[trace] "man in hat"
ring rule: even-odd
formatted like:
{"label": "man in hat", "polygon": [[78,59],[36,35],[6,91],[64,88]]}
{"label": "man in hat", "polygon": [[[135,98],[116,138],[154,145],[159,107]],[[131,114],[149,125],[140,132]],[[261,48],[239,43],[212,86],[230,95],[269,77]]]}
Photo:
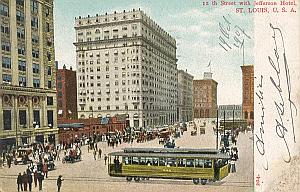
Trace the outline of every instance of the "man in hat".
{"label": "man in hat", "polygon": [[59,175],[58,180],[57,178],[57,182],[58,192],[60,192],[60,187],[61,189],[63,178],[62,180],[62,175]]}

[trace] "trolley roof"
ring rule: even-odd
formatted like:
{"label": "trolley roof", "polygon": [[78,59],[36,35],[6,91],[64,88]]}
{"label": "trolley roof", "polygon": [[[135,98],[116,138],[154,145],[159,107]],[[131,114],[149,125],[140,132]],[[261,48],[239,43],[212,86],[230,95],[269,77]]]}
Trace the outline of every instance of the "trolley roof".
{"label": "trolley roof", "polygon": [[108,154],[111,156],[115,156],[134,157],[140,157],[159,158],[189,158],[194,159],[192,158],[209,159],[230,159],[230,156],[226,154],[222,153],[213,154],[201,153],[136,153],[119,151],[117,152],[113,152]]}
{"label": "trolley roof", "polygon": [[125,148],[122,150],[126,153],[174,153],[179,154],[183,153],[188,154],[217,154],[221,151],[218,150],[209,148],[205,149],[185,148]]}

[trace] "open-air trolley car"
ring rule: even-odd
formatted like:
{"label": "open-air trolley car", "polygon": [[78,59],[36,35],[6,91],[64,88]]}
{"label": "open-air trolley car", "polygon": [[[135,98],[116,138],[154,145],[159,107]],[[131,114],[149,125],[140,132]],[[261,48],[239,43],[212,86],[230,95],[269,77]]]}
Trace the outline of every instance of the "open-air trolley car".
{"label": "open-air trolley car", "polygon": [[132,181],[133,179],[136,181],[152,178],[193,180],[193,184],[205,184],[209,181],[216,181],[221,180],[228,175],[228,161],[231,157],[229,155],[222,153],[218,150],[212,149],[191,149],[177,148],[173,149],[167,148],[126,148],[122,151],[114,152],[108,154],[108,172],[110,176],[117,177],[126,177],[127,181]]}

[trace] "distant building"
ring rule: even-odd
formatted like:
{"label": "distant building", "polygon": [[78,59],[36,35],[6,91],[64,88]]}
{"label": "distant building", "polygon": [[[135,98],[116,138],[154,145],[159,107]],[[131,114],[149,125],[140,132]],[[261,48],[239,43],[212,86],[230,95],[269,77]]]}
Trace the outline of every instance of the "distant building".
{"label": "distant building", "polygon": [[77,113],[77,90],[76,75],[76,71],[73,71],[71,66],[69,71],[64,64],[63,69],[58,69],[57,72],[57,82],[56,80],[57,86],[57,101],[58,119],[62,119],[77,118],[78,114]]}
{"label": "distant building", "polygon": [[242,106],[244,119],[246,119],[248,123],[248,125],[252,127],[253,129],[254,121],[254,66],[252,65],[243,65],[245,66],[241,66],[242,71],[243,91],[243,99]]}
{"label": "distant building", "polygon": [[192,121],[193,117],[193,76],[183,70],[179,70],[178,73],[178,111],[177,116],[178,114],[178,120],[182,122]]}
{"label": "distant building", "polygon": [[194,118],[216,118],[217,116],[217,87],[218,83],[214,80],[212,78],[212,73],[208,72],[204,72],[204,79],[198,80],[193,80],[193,87],[194,93],[193,91],[194,101]]}
{"label": "distant building", "polygon": [[69,144],[73,142],[77,139],[79,139],[83,137],[83,136],[90,137],[94,137],[92,136],[97,135],[99,136],[104,134],[108,134],[110,132],[118,132],[123,133],[128,125],[126,119],[122,118],[115,117],[105,118],[107,117],[103,118],[99,118],[79,119],[59,119],[58,121],[59,135],[59,143],[64,144]]}
{"label": "distant building", "polygon": [[224,119],[224,111],[225,113],[225,119],[243,119],[243,116],[242,105],[219,105],[218,108],[218,114],[220,119]]}
{"label": "distant building", "polygon": [[113,116],[117,114],[127,114],[131,127],[144,127],[156,125],[172,124],[177,122],[177,88],[176,40],[154,21],[142,11],[133,9],[132,11],[115,12],[99,15],[75,18],[76,41],[74,44],[76,47],[76,51],[78,99],[78,118],[84,118],[103,117]]}

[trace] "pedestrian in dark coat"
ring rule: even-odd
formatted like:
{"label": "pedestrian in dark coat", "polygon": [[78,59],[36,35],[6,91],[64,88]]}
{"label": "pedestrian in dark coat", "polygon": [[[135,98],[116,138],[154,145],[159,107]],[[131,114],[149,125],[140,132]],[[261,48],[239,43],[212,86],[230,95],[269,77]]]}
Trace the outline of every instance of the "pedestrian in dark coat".
{"label": "pedestrian in dark coat", "polygon": [[27,191],[28,181],[28,177],[25,171],[22,176],[22,180],[24,191]]}
{"label": "pedestrian in dark coat", "polygon": [[31,171],[27,173],[28,180],[28,184],[29,190],[31,192],[32,190],[32,184],[33,180],[32,176],[32,172]]}
{"label": "pedestrian in dark coat", "polygon": [[22,180],[22,176],[20,172],[17,178],[17,182],[18,190],[19,192],[21,188],[21,191],[23,191]]}
{"label": "pedestrian in dark coat", "polygon": [[60,176],[58,177],[57,182],[58,192],[60,192],[60,191],[62,184],[63,178],[62,180],[62,175],[58,175]]}
{"label": "pedestrian in dark coat", "polygon": [[39,190],[41,191],[42,190],[42,186],[44,178],[44,174],[43,176],[42,172],[38,172],[37,177],[39,185]]}
{"label": "pedestrian in dark coat", "polygon": [[37,178],[38,176],[37,169],[34,173],[34,182],[36,188],[37,186]]}

